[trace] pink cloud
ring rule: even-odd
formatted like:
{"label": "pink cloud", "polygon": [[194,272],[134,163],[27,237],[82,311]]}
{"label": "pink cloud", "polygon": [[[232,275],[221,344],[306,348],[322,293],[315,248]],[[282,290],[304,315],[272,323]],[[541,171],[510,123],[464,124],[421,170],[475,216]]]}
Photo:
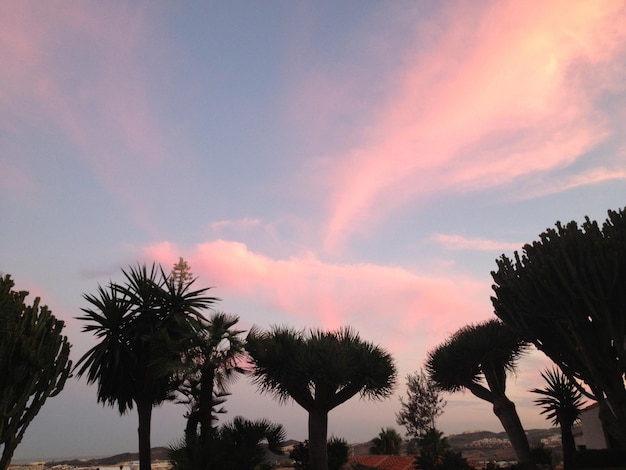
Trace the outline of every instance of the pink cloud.
{"label": "pink cloud", "polygon": [[182,255],[190,264],[194,275],[200,276],[200,284],[214,286],[212,293],[225,301],[235,300],[248,306],[249,312],[236,312],[249,322],[268,327],[262,312],[271,313],[273,319],[284,318],[290,325],[331,329],[344,325],[354,326],[365,338],[377,341],[410,359],[411,365],[424,355],[425,351],[467,322],[478,321],[488,317],[491,311],[489,282],[475,279],[454,272],[439,275],[435,272],[417,273],[398,267],[381,266],[368,263],[348,264],[335,264],[322,261],[310,252],[284,259],[276,259],[250,250],[242,243],[218,240],[198,245],[188,252],[179,255],[175,246],[166,242],[147,247],[144,251],[145,255],[160,262],[164,267],[172,264]]}
{"label": "pink cloud", "polygon": [[[590,69],[605,77],[602,90],[611,85],[611,58],[624,52],[626,13],[618,2],[552,2],[548,3],[503,2],[478,5],[459,2],[444,12],[437,24],[423,25],[415,40],[415,52],[407,57],[407,67],[390,86],[397,91],[387,101],[358,148],[337,157],[338,163],[333,174],[334,194],[329,203],[331,214],[327,229],[326,246],[332,248],[352,232],[362,230],[394,208],[411,200],[420,200],[444,190],[462,192],[508,184],[522,176],[547,173],[568,167],[609,133],[603,112],[593,107],[592,98],[598,85],[584,71]],[[429,39],[430,48],[421,47]]]}
{"label": "pink cloud", "polygon": [[519,250],[525,243],[516,243],[504,242],[479,238],[466,238],[460,235],[436,234],[431,237],[431,239],[443,245],[446,249],[457,250],[499,251],[508,251]]}

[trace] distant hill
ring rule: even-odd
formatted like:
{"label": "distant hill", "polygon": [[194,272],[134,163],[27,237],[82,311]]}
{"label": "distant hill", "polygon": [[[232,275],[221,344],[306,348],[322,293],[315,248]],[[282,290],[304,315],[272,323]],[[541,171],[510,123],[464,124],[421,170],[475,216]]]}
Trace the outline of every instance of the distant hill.
{"label": "distant hill", "polygon": [[[44,463],[46,467],[51,467],[56,465],[79,466],[115,466],[124,462],[135,461],[139,460],[139,453],[121,453],[110,457],[89,459],[77,459],[58,461],[52,461]],[[169,449],[166,447],[156,447],[151,449],[151,453],[153,461],[160,460],[168,460],[168,455]]]}
{"label": "distant hill", "polygon": [[[487,431],[473,431],[459,434],[446,436],[451,446],[457,450],[469,447],[471,443],[485,439],[493,439],[508,440],[508,437],[504,431],[498,433]],[[556,437],[560,438],[560,431],[556,428],[550,429],[534,429],[526,431],[530,446],[532,447],[540,445],[542,439],[548,439],[552,437]]]}

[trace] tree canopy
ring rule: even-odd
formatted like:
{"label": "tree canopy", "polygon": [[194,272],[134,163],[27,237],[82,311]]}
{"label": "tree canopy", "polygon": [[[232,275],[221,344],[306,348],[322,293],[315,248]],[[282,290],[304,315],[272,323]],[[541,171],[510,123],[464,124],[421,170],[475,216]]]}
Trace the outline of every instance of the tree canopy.
{"label": "tree canopy", "polygon": [[269,331],[251,330],[247,339],[246,348],[251,358],[253,379],[261,391],[272,393],[281,401],[292,399],[309,412],[309,446],[312,470],[328,470],[326,445],[328,412],[358,393],[364,398],[379,399],[388,397],[394,388],[396,377],[396,369],[392,357],[383,349],[363,340],[350,327],[332,331],[312,330],[308,333],[284,327],[276,327]]}
{"label": "tree canopy", "polygon": [[626,449],[626,390],[623,377],[626,372],[626,315],[626,211],[608,211],[608,217],[602,226],[586,217],[584,223],[580,226],[574,221],[564,225],[559,222],[539,236],[539,240],[524,246],[521,255],[516,251],[512,260],[503,254],[497,261],[498,270],[492,273],[494,294],[492,301],[496,315],[526,341],[531,342],[553,360],[569,378],[586,382],[591,392],[591,397],[599,401],[604,428],[622,449]]}
{"label": "tree canopy", "polygon": [[14,282],[9,275],[0,276],[0,445],[2,452],[0,456],[0,469],[6,469],[16,448],[21,441],[27,428],[48,398],[56,396],[62,390],[69,375],[72,364],[69,358],[70,345],[66,337],[61,334],[65,323],[55,318],[46,305],[41,306],[39,297],[35,298],[32,305],[27,305],[25,300],[29,292],[13,290]]}
{"label": "tree canopy", "polygon": [[492,403],[494,413],[502,424],[516,453],[521,468],[534,468],[527,438],[516,411],[514,403],[506,396],[506,380],[507,372],[515,370],[517,360],[528,346],[513,331],[497,319],[493,319],[480,324],[465,326],[452,335],[449,339],[428,353],[426,368],[433,381],[442,389],[449,392],[455,392],[466,389],[479,398]]}

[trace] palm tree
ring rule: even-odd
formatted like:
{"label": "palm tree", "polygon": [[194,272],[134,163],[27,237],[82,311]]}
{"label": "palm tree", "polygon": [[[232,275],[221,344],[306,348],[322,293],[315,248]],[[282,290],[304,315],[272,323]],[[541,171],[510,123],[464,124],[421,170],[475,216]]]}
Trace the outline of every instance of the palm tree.
{"label": "palm tree", "polygon": [[254,328],[248,334],[246,348],[251,358],[253,380],[262,392],[272,393],[282,402],[292,399],[308,412],[309,450],[312,470],[328,470],[327,442],[328,412],[358,393],[363,397],[373,399],[382,399],[390,396],[396,381],[396,367],[389,353],[371,343],[364,341],[349,327],[330,332],[312,330],[308,333],[284,327],[275,327],[267,333]]}
{"label": "palm tree", "polygon": [[224,402],[227,394],[230,382],[236,378],[236,374],[243,373],[243,369],[239,364],[244,360],[244,343],[240,336],[245,331],[233,329],[239,320],[238,316],[221,312],[214,312],[208,321],[201,321],[201,329],[192,348],[185,353],[185,360],[189,368],[183,375],[179,390],[186,397],[185,401],[189,408],[185,437],[188,443],[198,437],[198,425],[200,429],[200,441],[206,446],[214,430],[212,424],[215,419],[215,413],[222,412],[214,407]]}
{"label": "palm tree", "polygon": [[415,460],[416,468],[419,468],[423,470],[434,470],[441,461],[445,454],[452,450],[447,438],[442,434],[444,433],[433,427],[431,427],[419,435],[417,439],[419,448],[419,454]]}
{"label": "palm tree", "polygon": [[77,318],[90,323],[83,327],[83,332],[91,332],[101,341],[85,353],[76,365],[78,377],[86,374],[88,383],[98,383],[97,400],[105,405],[116,406],[120,414],[124,414],[136,406],[139,420],[138,433],[139,440],[140,470],[149,470],[151,465],[150,450],[150,431],[152,408],[173,397],[173,384],[174,372],[168,364],[180,362],[184,351],[189,348],[198,329],[201,309],[206,308],[217,299],[203,295],[209,289],[190,290],[193,280],[182,284],[170,282],[162,269],[153,264],[149,271],[145,265],[130,268],[129,272],[123,271],[126,283],[122,284],[111,283],[106,289],[98,286],[96,295],[85,294],[84,298],[92,307],[82,309],[85,315]]}
{"label": "palm tree", "polygon": [[390,427],[382,429],[378,436],[372,440],[372,445],[370,448],[370,454],[381,455],[399,455],[402,449],[402,436],[394,429]]}
{"label": "palm tree", "polygon": [[516,453],[519,462],[522,468],[535,468],[528,441],[513,402],[506,395],[506,373],[515,370],[518,359],[527,348],[527,344],[518,338],[511,330],[498,320],[493,319],[481,324],[465,326],[452,335],[449,339],[428,353],[426,368],[434,382],[442,389],[451,393],[466,389],[479,398],[491,403],[495,414],[502,424]]}
{"label": "palm tree", "polygon": [[282,425],[272,423],[265,419],[252,421],[239,417],[235,417],[232,423],[226,423],[219,430],[218,438],[220,450],[223,457],[220,461],[220,468],[236,470],[241,469],[256,469],[266,461],[266,449],[276,454],[282,454],[286,433]]}
{"label": "palm tree", "polygon": [[561,439],[563,451],[564,469],[571,468],[576,450],[575,442],[572,430],[573,425],[580,415],[582,405],[584,404],[583,399],[583,395],[576,385],[565,376],[560,370],[555,368],[544,370],[541,375],[548,385],[541,389],[534,388],[530,391],[543,396],[533,401],[544,409],[540,413],[545,414],[547,419],[552,421],[553,425],[559,425],[561,429]]}
{"label": "palm tree", "polygon": [[205,469],[233,470],[246,469],[255,470],[269,467],[267,460],[267,450],[277,454],[283,454],[283,449],[286,433],[282,425],[272,423],[266,419],[251,421],[238,416],[234,418],[232,422],[222,425],[213,435],[208,447],[197,441],[187,442],[183,440],[181,443],[171,446],[169,450],[169,457],[173,470],[190,470]]}

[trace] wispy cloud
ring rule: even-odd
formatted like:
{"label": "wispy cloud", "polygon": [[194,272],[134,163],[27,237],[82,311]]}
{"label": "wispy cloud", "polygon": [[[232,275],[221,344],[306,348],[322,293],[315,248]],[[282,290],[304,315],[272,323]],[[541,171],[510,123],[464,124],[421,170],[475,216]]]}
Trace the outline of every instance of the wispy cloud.
{"label": "wispy cloud", "polygon": [[[441,17],[416,31],[413,55],[407,54],[407,68],[389,86],[397,91],[380,108],[378,118],[371,126],[359,147],[337,157],[333,175],[334,194],[328,204],[331,212],[326,232],[326,246],[331,248],[355,231],[364,230],[390,210],[409,201],[423,200],[442,191],[467,192],[510,184],[527,175],[548,173],[568,167],[612,132],[612,118],[594,100],[613,87],[623,73],[611,66],[612,59],[625,55],[626,12],[620,2],[551,2],[547,3],[511,2],[480,4],[460,2],[442,9]],[[595,81],[596,74],[605,77],[600,83]],[[590,183],[582,176],[577,184]]]}
{"label": "wispy cloud", "polygon": [[445,249],[452,250],[465,250],[488,251],[498,251],[519,250],[523,245],[523,243],[515,243],[491,240],[480,238],[467,238],[460,235],[444,234],[435,234],[430,238],[434,241],[442,245]]}
{"label": "wispy cloud", "polygon": [[564,175],[560,178],[556,180],[543,178],[537,178],[534,182],[527,183],[525,192],[513,195],[512,200],[520,200],[536,198],[552,194],[560,193],[580,187],[604,183],[613,181],[626,180],[626,170],[614,169],[610,169],[599,167],[578,174],[570,175]]}

